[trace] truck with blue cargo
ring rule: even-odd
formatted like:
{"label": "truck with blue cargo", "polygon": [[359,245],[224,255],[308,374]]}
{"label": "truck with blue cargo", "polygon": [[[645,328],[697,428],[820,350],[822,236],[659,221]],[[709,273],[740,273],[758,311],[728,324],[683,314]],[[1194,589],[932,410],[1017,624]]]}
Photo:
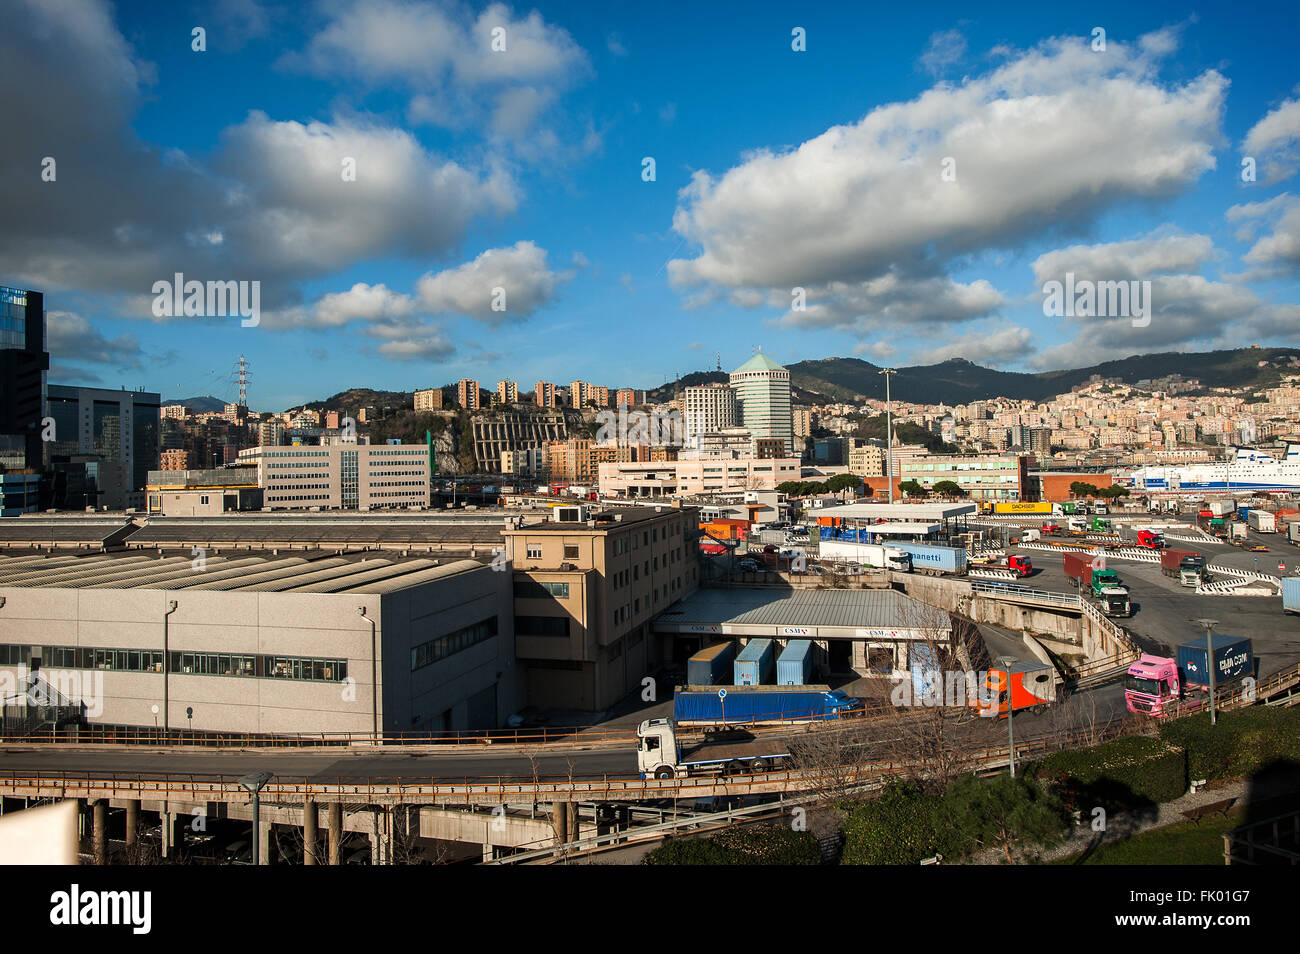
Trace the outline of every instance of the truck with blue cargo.
{"label": "truck with blue cargo", "polygon": [[772,639],[758,638],[750,640],[743,650],[736,657],[733,664],[733,681],[735,686],[759,686],[773,682],[776,653]]}
{"label": "truck with blue cargo", "polygon": [[892,540],[890,546],[897,548],[910,555],[913,571],[922,574],[935,576],[948,575],[965,575],[967,566],[967,554],[964,548],[930,544],[924,544],[907,541]]}
{"label": "truck with blue cargo", "polygon": [[780,740],[760,740],[742,731],[734,730],[691,745],[682,742],[673,719],[653,719],[641,722],[637,730],[638,741],[637,758],[639,775],[643,779],[667,780],[692,776],[757,774],[784,767],[792,756],[788,746]]}
{"label": "truck with blue cargo", "polygon": [[709,727],[797,722],[817,722],[838,719],[861,708],[861,702],[825,685],[779,686],[692,686],[677,686],[674,695],[673,719],[678,725]]}
{"label": "truck with blue cargo", "polygon": [[1300,613],[1300,577],[1283,577],[1281,581],[1281,591],[1284,613]]}
{"label": "truck with blue cargo", "polygon": [[735,642],[727,641],[713,644],[699,651],[687,661],[686,674],[687,683],[691,685],[727,685],[731,677],[736,648]]}
{"label": "truck with blue cargo", "polygon": [[[1127,671],[1125,681],[1125,698],[1128,711],[1156,716],[1164,714],[1165,707],[1184,697],[1189,690],[1209,690],[1208,654],[1205,637],[1200,637],[1186,642],[1177,647],[1175,658],[1144,654]],[[1251,642],[1248,638],[1216,634],[1212,638],[1212,647],[1215,663],[1214,687],[1216,692],[1225,686],[1255,673]]]}
{"label": "truck with blue cargo", "polygon": [[810,683],[815,665],[817,648],[811,640],[796,639],[789,641],[777,659],[777,685],[788,686],[806,685]]}

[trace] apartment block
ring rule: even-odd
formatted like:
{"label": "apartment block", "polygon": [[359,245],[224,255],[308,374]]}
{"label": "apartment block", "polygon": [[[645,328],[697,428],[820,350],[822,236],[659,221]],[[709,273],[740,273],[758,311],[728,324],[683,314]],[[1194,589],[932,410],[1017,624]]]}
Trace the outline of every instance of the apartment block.
{"label": "apartment block", "polygon": [[496,389],[496,395],[499,402],[503,404],[510,404],[518,401],[518,386],[517,382],[509,380],[502,380],[497,382]]}
{"label": "apartment block", "polygon": [[950,456],[933,455],[922,458],[915,458],[901,461],[901,481],[915,480],[922,486],[928,488],[941,481],[953,481],[974,501],[1013,501],[1023,499],[1028,482],[1027,457],[1014,455]]}
{"label": "apartment block", "polygon": [[480,390],[478,381],[471,379],[461,379],[457,384],[457,402],[462,409],[471,410],[476,410],[480,408]]}
{"label": "apartment block", "polygon": [[555,408],[557,405],[556,385],[553,383],[539,381],[534,386],[534,401],[539,407],[548,408]]}
{"label": "apartment block", "polygon": [[423,411],[441,410],[443,406],[443,392],[441,388],[431,388],[414,392],[414,411]]}

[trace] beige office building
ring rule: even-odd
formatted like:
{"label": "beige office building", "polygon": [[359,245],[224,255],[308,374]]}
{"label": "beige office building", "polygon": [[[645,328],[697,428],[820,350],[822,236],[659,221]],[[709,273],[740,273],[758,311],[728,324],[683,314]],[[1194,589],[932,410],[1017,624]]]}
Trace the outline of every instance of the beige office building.
{"label": "beige office building", "polygon": [[433,388],[414,392],[414,410],[421,411],[441,410],[443,406],[443,393],[441,388]]}
{"label": "beige office building", "polygon": [[719,493],[752,490],[773,490],[783,482],[800,479],[801,469],[798,458],[750,458],[680,460],[630,463],[602,463],[597,466],[601,496],[630,497],[662,497],[707,495]]}
{"label": "beige office building", "polygon": [[624,507],[600,513],[576,506],[553,508],[548,520],[505,529],[506,551],[514,566],[515,651],[523,693],[529,705],[544,707],[575,707],[592,712],[609,707],[632,691],[665,660],[651,631],[651,620],[697,588],[699,581],[698,510],[691,507]]}
{"label": "beige office building", "polygon": [[239,453],[239,463],[257,467],[257,485],[263,489],[263,506],[273,509],[371,509],[427,506],[430,499],[429,448],[425,445],[376,445],[342,443],[326,446],[264,447],[246,449]]}

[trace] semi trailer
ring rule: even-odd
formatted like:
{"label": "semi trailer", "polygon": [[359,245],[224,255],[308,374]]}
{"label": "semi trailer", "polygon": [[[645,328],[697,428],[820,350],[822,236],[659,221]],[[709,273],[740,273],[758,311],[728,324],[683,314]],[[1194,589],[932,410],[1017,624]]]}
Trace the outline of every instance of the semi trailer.
{"label": "semi trailer", "polygon": [[638,742],[637,757],[640,778],[661,780],[708,775],[734,775],[762,773],[784,765],[792,756],[784,742],[759,740],[743,732],[733,732],[690,745],[683,745],[673,721],[666,719],[644,720],[637,729]]}
{"label": "semi trailer", "polygon": [[1066,576],[1073,581],[1077,587],[1088,590],[1100,603],[1104,614],[1111,617],[1127,617],[1131,615],[1131,604],[1129,591],[1116,572],[1099,565],[1094,567],[1093,562],[1096,558],[1089,555],[1064,554],[1063,566]]}
{"label": "semi trailer", "polygon": [[910,555],[913,571],[928,575],[964,575],[966,571],[967,557],[965,548],[897,541],[891,545]]}
{"label": "semi trailer", "polygon": [[860,701],[823,685],[777,686],[677,686],[674,695],[673,719],[680,726],[709,727],[795,722],[817,722],[837,719],[860,708]]}
{"label": "semi trailer", "polygon": [[[1182,698],[1190,691],[1209,689],[1210,655],[1204,638],[1196,638],[1177,646],[1175,658],[1144,654],[1128,669],[1125,679],[1125,698],[1128,711],[1160,716],[1168,705]],[[1254,665],[1251,642],[1248,638],[1216,634],[1211,637],[1214,666],[1214,685],[1215,691],[1254,673]]]}
{"label": "semi trailer", "polygon": [[1057,673],[1052,665],[1034,660],[1015,662],[1006,667],[994,667],[985,674],[983,691],[977,694],[971,705],[981,716],[1005,718],[1009,713],[1029,709],[1040,711],[1056,701]]}

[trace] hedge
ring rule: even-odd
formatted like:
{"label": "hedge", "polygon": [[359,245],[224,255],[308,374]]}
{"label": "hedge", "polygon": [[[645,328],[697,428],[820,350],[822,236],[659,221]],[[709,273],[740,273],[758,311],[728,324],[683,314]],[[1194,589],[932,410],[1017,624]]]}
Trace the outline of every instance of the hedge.
{"label": "hedge", "polygon": [[642,862],[649,865],[821,865],[820,849],[814,835],[805,831],[795,831],[788,827],[775,825],[752,825],[729,828],[709,837],[694,837],[670,840],[647,854]]}
{"label": "hedge", "polygon": [[1160,736],[1163,741],[1186,751],[1189,778],[1206,780],[1235,778],[1254,774],[1273,763],[1285,761],[1300,763],[1300,709],[1286,709],[1257,706],[1218,714],[1216,726],[1210,726],[1208,711],[1161,724]]}
{"label": "hedge", "polygon": [[1128,736],[1088,748],[1068,750],[1052,754],[1029,767],[1030,772],[1053,788],[1070,809],[1086,811],[1099,806],[1110,812],[1146,808],[1181,796],[1187,789],[1187,770],[1183,753],[1176,747],[1160,739],[1142,736]]}
{"label": "hedge", "polygon": [[941,796],[929,796],[913,785],[899,782],[886,787],[878,799],[854,807],[843,827],[846,838],[841,864],[915,864],[938,853],[951,858],[959,857],[976,848],[973,833],[958,830],[953,826]]}

